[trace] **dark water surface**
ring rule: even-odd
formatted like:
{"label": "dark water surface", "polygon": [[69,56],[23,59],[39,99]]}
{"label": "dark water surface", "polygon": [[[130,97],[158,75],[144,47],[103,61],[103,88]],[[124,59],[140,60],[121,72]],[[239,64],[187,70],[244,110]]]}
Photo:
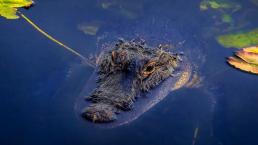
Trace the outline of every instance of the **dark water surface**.
{"label": "dark water surface", "polygon": [[[200,1],[180,0],[79,0],[73,1],[63,0],[45,1],[36,1],[36,6],[28,11],[23,10],[24,13],[48,32],[63,42],[74,48],[85,56],[98,53],[103,45],[111,42],[120,37],[131,39],[137,37],[144,38],[147,42],[154,46],[160,43],[173,43],[193,61],[204,80],[201,88],[197,89],[184,88],[170,94],[161,102],[132,123],[114,129],[104,129],[98,128],[80,118],[75,108],[77,97],[85,86],[94,69],[82,65],[76,57],[42,36],[22,19],[16,20],[6,20],[0,17],[0,81],[0,145],[131,145],[192,145],[195,127],[199,129],[195,145],[258,145],[258,77],[229,67],[224,60],[236,50],[224,48],[217,43],[215,37],[225,33],[231,33],[237,30],[248,30],[258,27],[258,7],[246,0],[238,1],[232,1],[241,5],[241,10],[235,12],[229,10],[226,12],[232,14],[234,21],[229,24],[222,23],[219,18],[222,12],[214,11],[200,11],[199,7]],[[95,35],[88,35],[79,30],[77,25],[92,25],[99,28]]]}

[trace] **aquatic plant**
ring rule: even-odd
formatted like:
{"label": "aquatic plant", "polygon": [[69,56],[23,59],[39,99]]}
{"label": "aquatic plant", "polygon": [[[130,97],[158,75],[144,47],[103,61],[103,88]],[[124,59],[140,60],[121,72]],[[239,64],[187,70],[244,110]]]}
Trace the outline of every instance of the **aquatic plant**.
{"label": "aquatic plant", "polygon": [[241,9],[241,5],[240,5],[237,3],[230,2],[225,0],[203,0],[202,2],[201,0],[200,6],[200,10],[216,9],[214,10],[219,9],[234,9],[232,10],[236,11],[240,9]]}
{"label": "aquatic plant", "polygon": [[258,28],[245,32],[239,32],[231,34],[227,34],[219,36],[217,38],[218,43],[227,48],[233,47],[234,48],[242,48],[251,46],[258,45]]}
{"label": "aquatic plant", "polygon": [[[215,24],[210,28],[209,32],[209,33],[213,33],[210,31],[222,32],[229,31],[237,29],[241,27],[243,27],[242,19],[239,18],[242,16],[235,17],[235,14],[241,10],[242,8],[241,4],[237,2],[229,0],[202,0],[199,5],[200,10],[204,13],[207,13],[214,22],[213,24]],[[207,31],[204,33],[207,34]]]}
{"label": "aquatic plant", "polygon": [[203,10],[208,10],[209,8],[214,9],[227,9],[232,7],[233,6],[228,3],[224,2],[223,2],[216,0],[205,0],[201,2],[200,5],[200,9]]}
{"label": "aquatic plant", "polygon": [[83,56],[78,52],[70,47],[59,41],[47,33],[43,30],[37,25],[29,18],[22,13],[22,12],[17,9],[22,8],[30,9],[29,8],[35,3],[31,0],[0,0],[0,16],[1,16],[7,19],[17,19],[21,17],[25,20],[33,27],[39,32],[52,41],[61,46],[65,49],[77,56],[85,63],[88,65],[92,66],[94,65]]}
{"label": "aquatic plant", "polygon": [[229,57],[227,61],[230,65],[234,66],[234,67],[244,71],[256,74],[258,74],[258,46],[251,46],[253,47],[244,48],[240,50],[235,53],[235,56]]}
{"label": "aquatic plant", "polygon": [[27,8],[28,8],[33,5],[33,1],[29,0],[0,0],[0,16],[2,16],[8,19],[17,19],[20,17],[17,14],[18,8],[22,7]]}

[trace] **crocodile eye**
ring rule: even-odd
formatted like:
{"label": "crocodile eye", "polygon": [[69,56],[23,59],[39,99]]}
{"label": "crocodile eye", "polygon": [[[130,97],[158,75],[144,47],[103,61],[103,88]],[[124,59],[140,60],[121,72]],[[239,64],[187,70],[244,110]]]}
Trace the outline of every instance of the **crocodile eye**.
{"label": "crocodile eye", "polygon": [[153,72],[154,70],[154,66],[148,66],[145,68],[145,72]]}
{"label": "crocodile eye", "polygon": [[149,61],[146,65],[145,63],[142,73],[142,75],[145,77],[149,76],[151,74],[155,71],[155,66],[156,62],[154,61]]}

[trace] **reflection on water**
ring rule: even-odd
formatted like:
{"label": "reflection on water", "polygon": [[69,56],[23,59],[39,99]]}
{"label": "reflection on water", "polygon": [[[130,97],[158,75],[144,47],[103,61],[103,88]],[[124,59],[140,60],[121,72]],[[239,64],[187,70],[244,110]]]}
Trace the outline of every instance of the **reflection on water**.
{"label": "reflection on water", "polygon": [[[258,144],[257,134],[258,126],[257,108],[258,96],[257,86],[258,80],[257,76],[241,72],[231,68],[225,63],[225,57],[232,55],[233,49],[223,47],[218,44],[215,38],[220,35],[242,30],[247,31],[258,27],[258,8],[255,0],[246,1],[242,0],[232,1],[236,6],[241,5],[240,9],[233,8],[220,10],[214,9],[200,10],[200,1],[173,1],[165,0],[161,1],[147,0],[134,1],[110,0],[93,0],[72,2],[67,0],[58,1],[36,1],[37,5],[30,10],[23,12],[51,34],[75,48],[85,56],[99,54],[105,45],[109,45],[119,37],[130,39],[137,37],[144,38],[151,46],[156,46],[160,43],[170,43],[178,50],[184,52],[196,66],[197,70],[204,79],[200,88],[185,88],[171,93],[161,102],[132,123],[113,129],[102,129],[91,125],[80,118],[74,110],[74,105],[80,93],[94,70],[89,67],[80,64],[79,60],[56,45],[42,37],[22,20],[12,21],[0,20],[0,44],[1,48],[0,67],[2,74],[0,80],[1,97],[0,106],[2,115],[1,119],[0,144],[28,145],[76,144],[81,145],[88,144],[92,145],[113,144],[144,144],[152,145],[163,144],[188,145],[193,143],[194,136],[196,145],[208,144],[215,145],[254,145]],[[77,28],[83,24],[87,24],[86,35]],[[198,127],[198,133],[194,134]]]}

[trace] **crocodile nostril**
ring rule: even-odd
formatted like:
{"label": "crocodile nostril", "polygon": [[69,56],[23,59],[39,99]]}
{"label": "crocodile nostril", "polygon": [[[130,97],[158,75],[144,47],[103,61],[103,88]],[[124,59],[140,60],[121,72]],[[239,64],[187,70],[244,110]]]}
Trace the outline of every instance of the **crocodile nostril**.
{"label": "crocodile nostril", "polygon": [[112,61],[115,62],[117,56],[117,52],[116,51],[112,51]]}
{"label": "crocodile nostril", "polygon": [[93,122],[110,122],[116,120],[116,112],[117,112],[114,106],[108,104],[100,103],[94,103],[96,104],[92,104],[86,108],[85,109],[82,114],[82,116],[89,120]]}
{"label": "crocodile nostril", "polygon": [[111,54],[112,62],[115,64],[126,64],[128,60],[128,56],[126,51],[116,52],[118,51],[112,51]]}

